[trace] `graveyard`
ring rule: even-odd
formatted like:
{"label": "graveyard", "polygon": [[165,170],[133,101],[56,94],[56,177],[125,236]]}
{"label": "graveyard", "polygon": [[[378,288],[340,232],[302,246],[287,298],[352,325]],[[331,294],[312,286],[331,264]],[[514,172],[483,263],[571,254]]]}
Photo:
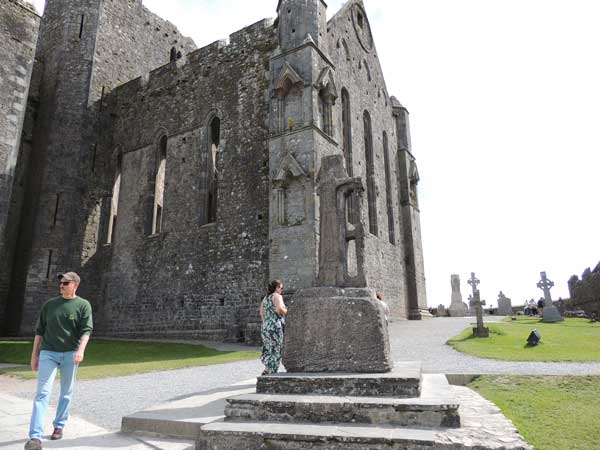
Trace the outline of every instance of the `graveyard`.
{"label": "graveyard", "polygon": [[[544,323],[540,319],[519,316],[516,321],[509,319],[503,322],[488,325],[490,332],[489,339],[475,339],[470,328],[449,340],[448,344],[459,351],[482,358],[517,361],[600,361],[600,324],[591,322],[587,319],[566,319],[560,323]],[[535,346],[527,346],[527,337],[534,328],[540,333],[541,337],[540,343]]]}

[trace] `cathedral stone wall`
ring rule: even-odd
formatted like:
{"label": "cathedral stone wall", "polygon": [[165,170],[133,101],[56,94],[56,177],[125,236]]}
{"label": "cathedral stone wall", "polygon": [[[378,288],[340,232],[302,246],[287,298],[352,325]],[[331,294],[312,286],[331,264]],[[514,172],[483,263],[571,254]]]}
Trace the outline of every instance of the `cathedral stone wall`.
{"label": "cathedral stone wall", "polygon": [[7,306],[6,301],[11,273],[11,264],[7,263],[12,259],[22,196],[22,187],[23,183],[19,166],[26,163],[19,151],[20,146],[29,146],[30,133],[22,143],[21,136],[25,121],[30,81],[32,73],[40,18],[30,4],[17,0],[3,0],[0,4],[0,173],[0,258],[2,262],[0,270],[0,325],[3,321]]}
{"label": "cathedral stone wall", "polygon": [[[121,185],[118,201],[119,209],[112,241],[108,245],[108,208],[103,211],[99,233],[102,246],[84,269],[85,274],[102,273],[98,285],[86,292],[96,307],[101,329],[120,336],[166,335],[199,337],[214,339],[241,339],[247,322],[257,322],[257,305],[268,282],[268,204],[267,175],[268,103],[265,94],[269,78],[269,57],[276,44],[275,30],[270,21],[262,21],[230,36],[229,43],[221,41],[198,50],[119,87],[105,97],[104,120],[110,122],[110,134],[99,148],[98,165],[108,168],[103,178],[113,181],[119,154],[121,161]],[[158,149],[164,135],[167,139],[164,191],[160,232],[150,233],[146,225],[152,204],[146,201],[149,192],[159,192],[153,184]],[[216,117],[221,124],[216,159],[218,186],[215,222],[206,221],[206,171],[211,155],[211,125]]]}
{"label": "cathedral stone wall", "polygon": [[110,90],[169,62],[171,58],[171,50],[174,49],[174,57],[179,58],[197,48],[192,40],[182,35],[174,25],[154,14],[144,7],[141,0],[117,0],[119,1],[103,2],[94,56],[94,74],[91,89],[91,100],[96,102],[102,95],[103,88],[105,94]]}
{"label": "cathedral stone wall", "polygon": [[[349,2],[327,23],[328,53],[335,67],[336,86],[340,95],[335,104],[336,136],[345,155],[351,149],[351,158],[346,158],[347,163],[351,160],[351,176],[361,176],[366,190],[364,196],[364,214],[368,214],[369,190],[365,145],[364,112],[368,113],[371,120],[371,139],[373,149],[375,200],[377,234],[367,233],[366,256],[367,279],[369,286],[382,292],[392,311],[392,316],[398,318],[408,318],[407,292],[405,278],[403,227],[399,193],[399,174],[397,168],[398,155],[395,123],[392,114],[392,107],[366,14],[359,3]],[[350,123],[351,145],[344,145],[342,115],[342,89],[347,91],[350,105],[351,119]],[[385,155],[384,132],[387,136],[388,159]],[[386,178],[386,171],[389,176],[389,182]]]}
{"label": "cathedral stone wall", "polygon": [[[258,318],[258,305],[270,278],[284,279],[286,300],[297,290],[315,285],[318,273],[320,228],[319,171],[323,157],[344,154],[348,176],[361,177],[365,190],[361,222],[367,225],[364,271],[367,286],[382,292],[395,318],[421,318],[421,306],[426,304],[417,194],[418,170],[409,146],[408,113],[387,91],[367,15],[360,0],[349,1],[328,23],[323,0],[280,0],[277,21],[263,20],[199,50],[170,23],[149,12],[139,0],[46,0],[27,105],[21,96],[23,135],[16,170],[19,205],[4,219],[15,232],[11,283],[0,280],[8,294],[0,297],[0,323],[7,334],[30,334],[43,301],[57,294],[56,274],[73,269],[83,275],[79,293],[92,302],[97,333],[125,337],[196,337],[208,339],[255,340]],[[0,96],[15,93],[4,77],[0,81]],[[350,244],[348,252],[351,276],[358,259]],[[5,165],[10,151],[1,146],[0,161]],[[10,12],[21,4],[7,2]],[[11,119],[3,112],[0,121]]]}

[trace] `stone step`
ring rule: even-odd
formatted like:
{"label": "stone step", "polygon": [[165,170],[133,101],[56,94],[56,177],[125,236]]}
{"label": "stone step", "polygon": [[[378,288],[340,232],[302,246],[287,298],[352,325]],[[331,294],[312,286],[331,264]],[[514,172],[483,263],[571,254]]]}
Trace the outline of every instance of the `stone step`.
{"label": "stone step", "polygon": [[402,362],[397,364],[393,371],[388,373],[363,374],[355,373],[303,373],[299,374],[289,373],[281,373],[259,377],[257,381],[257,393],[266,394],[305,395],[322,395],[366,397],[414,398],[420,396],[421,382],[421,362]]}
{"label": "stone step", "polygon": [[460,428],[459,404],[432,398],[399,399],[395,398],[353,397],[290,395],[247,394],[227,399],[225,414],[227,421],[261,421],[307,423],[342,423],[394,425],[404,427],[430,428],[443,427]]}
{"label": "stone step", "polygon": [[[443,437],[444,430],[403,428],[391,426],[325,425],[264,422],[214,422],[202,427],[202,431],[196,440],[196,450],[262,450],[266,449],[289,450],[305,450],[309,449],[328,450],[425,450],[440,449],[456,450],[474,448],[467,440],[456,439],[450,440]],[[478,442],[476,446],[477,450],[522,450],[524,447],[509,443],[505,444]]]}

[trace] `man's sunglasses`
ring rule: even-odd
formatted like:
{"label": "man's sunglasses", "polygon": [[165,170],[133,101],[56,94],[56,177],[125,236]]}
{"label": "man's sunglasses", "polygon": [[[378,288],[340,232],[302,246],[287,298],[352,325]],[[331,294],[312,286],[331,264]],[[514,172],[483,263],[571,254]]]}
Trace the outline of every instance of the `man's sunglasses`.
{"label": "man's sunglasses", "polygon": [[62,282],[62,281],[58,283],[62,286],[66,286],[70,284],[72,282],[70,281],[66,281]]}

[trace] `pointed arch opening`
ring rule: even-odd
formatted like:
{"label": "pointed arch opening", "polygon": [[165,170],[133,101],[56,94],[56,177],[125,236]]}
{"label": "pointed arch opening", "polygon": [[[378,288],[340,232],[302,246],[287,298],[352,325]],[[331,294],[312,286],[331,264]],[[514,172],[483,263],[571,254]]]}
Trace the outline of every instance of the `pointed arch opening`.
{"label": "pointed arch opening", "polygon": [[118,152],[116,160],[115,172],[111,200],[111,205],[109,223],[108,222],[107,244],[114,242],[117,219],[121,181],[122,167],[122,161],[123,157],[122,152]]}
{"label": "pointed arch opening", "polygon": [[218,173],[217,169],[218,165],[219,150],[221,137],[221,121],[218,116],[214,116],[210,121],[208,127],[208,134],[209,138],[208,145],[208,168],[207,173],[208,185],[206,209],[207,211],[207,223],[215,223],[217,218],[218,198]]}
{"label": "pointed arch opening", "polygon": [[388,222],[388,231],[389,241],[391,244],[395,244],[395,225],[393,209],[391,168],[390,161],[388,137],[385,131],[383,133],[383,144],[384,158],[385,172],[386,194],[386,199]]}
{"label": "pointed arch opening", "polygon": [[370,233],[378,237],[377,206],[377,199],[376,184],[374,164],[373,139],[372,132],[372,124],[370,115],[368,111],[364,111],[363,115],[364,133],[364,143],[366,167],[368,207],[369,229]]}
{"label": "pointed arch opening", "polygon": [[152,229],[152,234],[158,234],[162,232],[162,227],[164,212],[164,195],[165,187],[166,169],[167,149],[168,139],[166,135],[165,135],[160,138],[156,156],[155,175],[155,186],[153,212]]}

